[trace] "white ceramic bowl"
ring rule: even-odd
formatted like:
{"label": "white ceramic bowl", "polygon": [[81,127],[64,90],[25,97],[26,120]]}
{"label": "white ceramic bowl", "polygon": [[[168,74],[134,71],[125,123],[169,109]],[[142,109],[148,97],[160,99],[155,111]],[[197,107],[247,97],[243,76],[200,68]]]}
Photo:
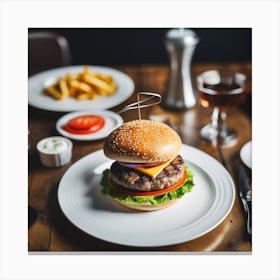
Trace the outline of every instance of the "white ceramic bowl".
{"label": "white ceramic bowl", "polygon": [[70,162],[70,161],[72,157],[72,149],[73,145],[71,141],[68,139],[64,137],[58,136],[50,136],[52,137],[45,138],[41,140],[37,143],[36,147],[39,153],[40,158],[42,165],[49,167],[57,167],[65,165]]}

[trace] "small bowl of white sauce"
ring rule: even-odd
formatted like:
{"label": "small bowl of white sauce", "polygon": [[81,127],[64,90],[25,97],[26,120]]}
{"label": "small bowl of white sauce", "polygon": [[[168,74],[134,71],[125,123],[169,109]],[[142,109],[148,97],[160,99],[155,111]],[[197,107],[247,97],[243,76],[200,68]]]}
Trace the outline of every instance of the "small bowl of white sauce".
{"label": "small bowl of white sauce", "polygon": [[39,153],[40,158],[41,162],[44,166],[51,167],[57,167],[65,165],[70,162],[70,161],[72,157],[72,149],[73,145],[71,141],[68,139],[64,137],[58,136],[50,136],[52,137],[45,138],[39,141],[36,146]]}

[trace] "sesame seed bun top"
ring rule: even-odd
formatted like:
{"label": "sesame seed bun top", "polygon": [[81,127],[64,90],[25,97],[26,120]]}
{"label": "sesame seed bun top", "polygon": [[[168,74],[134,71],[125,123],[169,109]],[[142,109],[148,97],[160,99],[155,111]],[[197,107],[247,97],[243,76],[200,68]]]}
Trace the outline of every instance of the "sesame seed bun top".
{"label": "sesame seed bun top", "polygon": [[118,161],[136,163],[147,163],[167,161],[174,158],[179,154],[182,144],[180,137],[172,128],[165,124],[149,120],[136,120],[125,123],[114,131],[108,136],[104,145],[104,152],[107,157]]}

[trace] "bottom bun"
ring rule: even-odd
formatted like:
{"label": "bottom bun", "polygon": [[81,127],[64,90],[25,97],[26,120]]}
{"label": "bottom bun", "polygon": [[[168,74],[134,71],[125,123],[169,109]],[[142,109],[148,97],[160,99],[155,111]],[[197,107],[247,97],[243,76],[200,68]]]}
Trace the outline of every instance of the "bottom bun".
{"label": "bottom bun", "polygon": [[175,199],[168,201],[168,202],[157,205],[149,205],[151,204],[143,205],[143,204],[138,206],[136,205],[132,205],[126,204],[116,199],[112,198],[113,200],[114,201],[121,206],[130,209],[140,211],[155,211],[159,210],[164,209],[173,205],[181,199]]}

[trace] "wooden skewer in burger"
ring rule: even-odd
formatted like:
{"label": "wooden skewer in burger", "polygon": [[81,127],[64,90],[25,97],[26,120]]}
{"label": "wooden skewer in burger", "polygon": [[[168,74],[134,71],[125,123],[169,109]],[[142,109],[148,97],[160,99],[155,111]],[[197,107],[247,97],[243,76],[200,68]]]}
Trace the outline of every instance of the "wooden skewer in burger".
{"label": "wooden skewer in burger", "polygon": [[[137,102],[126,106],[121,112],[132,109],[138,108],[139,116],[139,120],[127,122],[115,130],[108,136],[104,145],[104,154],[109,158],[115,160],[110,169],[104,171],[101,183],[103,193],[112,198],[119,204],[131,209],[143,211],[150,211],[159,210],[171,206],[181,198],[185,193],[190,192],[194,185],[193,180],[193,176],[189,169],[184,165],[184,161],[181,155],[179,155],[182,145],[179,135],[169,126],[163,123],[154,121],[141,119],[140,108],[146,107],[160,103],[161,99],[160,95],[153,93],[139,93]],[[157,97],[158,101],[152,104],[145,104],[143,103]],[[142,101],[138,100],[140,95],[148,95],[149,97]]]}

